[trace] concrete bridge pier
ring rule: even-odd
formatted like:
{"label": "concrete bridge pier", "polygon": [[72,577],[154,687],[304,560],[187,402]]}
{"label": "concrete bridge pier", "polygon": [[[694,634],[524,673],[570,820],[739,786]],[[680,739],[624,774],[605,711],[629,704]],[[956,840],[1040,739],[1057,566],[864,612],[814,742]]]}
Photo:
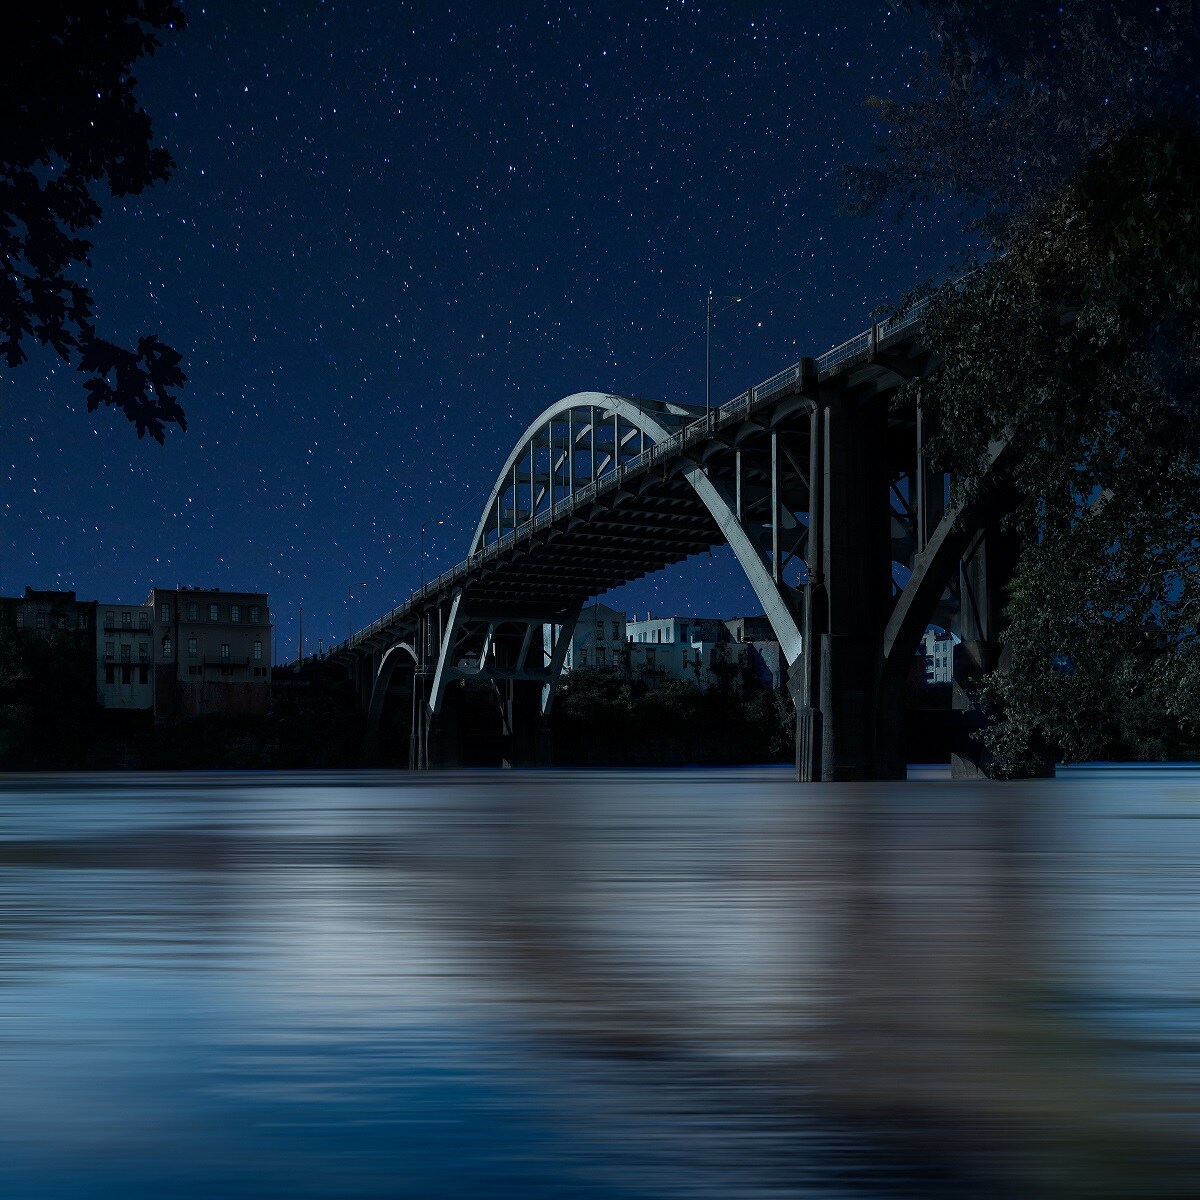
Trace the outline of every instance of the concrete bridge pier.
{"label": "concrete bridge pier", "polygon": [[537,767],[549,765],[551,745],[549,719],[542,707],[543,684],[539,681],[526,679],[508,679],[500,685],[499,692],[501,699],[503,728],[502,745],[502,766],[506,768]]}
{"label": "concrete bridge pier", "polygon": [[887,409],[879,404],[858,403],[844,396],[833,406],[824,395],[813,414],[810,467],[810,581],[805,591],[803,649],[790,681],[797,710],[797,768],[800,781],[838,781],[868,779],[903,779],[906,771],[901,739],[877,737],[881,646],[892,603],[890,478],[887,457]]}

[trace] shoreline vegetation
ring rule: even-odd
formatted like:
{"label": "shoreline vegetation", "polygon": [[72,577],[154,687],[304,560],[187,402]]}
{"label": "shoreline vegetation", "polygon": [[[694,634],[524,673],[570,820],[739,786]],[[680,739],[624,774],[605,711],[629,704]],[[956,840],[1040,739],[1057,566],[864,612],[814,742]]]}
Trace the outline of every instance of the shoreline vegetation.
{"label": "shoreline vegetation", "polygon": [[[151,711],[103,709],[96,700],[92,651],[65,634],[48,638],[12,629],[0,643],[0,771],[309,769],[407,766],[412,703],[401,694],[388,699],[377,740],[369,739],[366,717],[346,676],[330,662],[314,661],[299,672],[275,668],[271,711],[265,716],[212,715],[156,727]],[[728,766],[792,762],[794,752],[794,713],[788,696],[747,674],[729,673],[708,681],[648,679],[617,669],[584,668],[570,673],[558,686],[549,726],[549,765],[566,768]],[[497,767],[501,760],[501,717],[497,693],[490,685],[463,686],[455,705],[460,726],[459,759],[463,767]],[[923,718],[913,722],[915,756],[922,761],[943,760],[945,720],[933,720],[933,737],[919,735],[933,710],[948,718],[949,687],[927,688],[910,687],[910,707]]]}

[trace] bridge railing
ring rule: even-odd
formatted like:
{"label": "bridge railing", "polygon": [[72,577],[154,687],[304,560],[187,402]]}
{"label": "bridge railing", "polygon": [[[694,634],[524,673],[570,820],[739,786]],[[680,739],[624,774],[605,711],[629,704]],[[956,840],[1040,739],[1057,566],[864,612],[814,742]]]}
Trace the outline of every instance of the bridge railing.
{"label": "bridge railing", "polygon": [[[801,371],[801,363],[796,363],[754,387],[749,393],[744,394],[747,403],[761,400],[790,384],[800,377]],[[744,398],[739,397],[723,408],[729,409]]]}
{"label": "bridge railing", "polygon": [[[331,654],[352,648],[401,619],[453,581],[468,574],[472,566],[495,557],[524,536],[551,523],[566,512],[617,485],[631,473],[677,454],[680,449],[704,439],[717,425],[723,425],[798,379],[803,368],[799,361],[670,435],[559,501],[489,543],[412,594],[408,600],[331,650]],[[920,321],[929,299],[923,297],[903,312],[875,325],[815,358],[818,375],[897,336]]]}
{"label": "bridge railing", "polygon": [[816,361],[818,372],[828,370],[844,361],[869,349],[874,330],[867,330],[857,335],[819,356]]}

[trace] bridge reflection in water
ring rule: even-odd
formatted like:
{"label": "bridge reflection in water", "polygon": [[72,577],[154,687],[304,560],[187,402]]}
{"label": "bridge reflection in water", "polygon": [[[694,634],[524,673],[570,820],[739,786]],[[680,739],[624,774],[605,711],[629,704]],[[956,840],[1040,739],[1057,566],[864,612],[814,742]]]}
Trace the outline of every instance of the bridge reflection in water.
{"label": "bridge reflection in water", "polygon": [[1194,771],[1086,772],[1030,785],[870,784],[805,789],[780,772],[208,778],[6,779],[2,807],[0,966],[0,1191],[6,1198],[71,1196],[526,1197],[1194,1196],[1200,1175],[1200,971],[1194,951],[1200,932],[1200,779]]}

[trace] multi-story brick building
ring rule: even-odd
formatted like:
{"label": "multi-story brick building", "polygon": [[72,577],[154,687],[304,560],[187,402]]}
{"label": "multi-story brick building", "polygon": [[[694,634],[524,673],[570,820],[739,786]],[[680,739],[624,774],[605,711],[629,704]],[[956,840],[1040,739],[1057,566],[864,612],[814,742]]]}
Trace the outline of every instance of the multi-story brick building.
{"label": "multi-story brick building", "polygon": [[267,594],[196,588],[154,589],[147,602],[152,614],[153,638],[154,712],[156,722],[162,723],[211,714],[266,714],[271,701],[271,625]]}
{"label": "multi-story brick building", "polygon": [[113,603],[97,602],[96,638],[97,693],[101,706],[108,709],[150,709],[153,704],[153,614],[147,604]]}

